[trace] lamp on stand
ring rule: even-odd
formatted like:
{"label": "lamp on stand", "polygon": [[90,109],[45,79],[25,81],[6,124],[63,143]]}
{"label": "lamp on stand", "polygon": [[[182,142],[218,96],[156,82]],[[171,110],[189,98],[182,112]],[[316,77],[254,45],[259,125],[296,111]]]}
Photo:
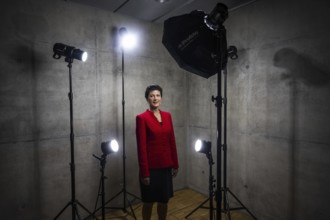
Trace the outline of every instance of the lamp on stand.
{"label": "lamp on stand", "polygon": [[[122,142],[123,154],[122,156],[123,160],[123,188],[109,200],[104,204],[106,204],[110,203],[110,202],[121,194],[123,194],[123,206],[121,207],[107,207],[105,208],[112,209],[120,209],[124,211],[125,212],[127,212],[126,206],[127,202],[129,206],[131,211],[131,214],[135,220],[136,218],[136,214],[135,216],[134,210],[132,206],[132,202],[136,199],[142,200],[139,197],[127,191],[126,186],[126,154],[125,133],[125,76],[125,62],[124,58],[125,58],[124,54],[126,46],[127,47],[134,47],[136,42],[136,40],[133,35],[128,33],[126,28],[122,26],[119,30],[120,45],[121,49],[122,61],[122,124],[123,138]],[[131,202],[127,197],[128,195],[134,198]]]}
{"label": "lamp on stand", "polygon": [[[221,220],[221,211],[225,212],[230,219],[230,210],[244,209],[255,219],[257,219],[227,187],[227,138],[226,140],[227,133],[226,120],[227,114],[227,71],[226,67],[228,58],[237,59],[237,49],[233,46],[227,47],[226,30],[223,24],[228,17],[228,7],[222,3],[218,3],[209,15],[200,10],[195,10],[188,14],[173,17],[164,21],[164,29],[162,42],[172,56],[180,67],[190,72],[205,78],[208,78],[213,75],[217,74],[217,91],[218,95],[216,97],[212,96],[212,100],[215,104],[217,108],[217,148],[216,163],[217,167],[215,200],[216,198],[216,219]],[[227,191],[243,206],[236,208],[230,208],[227,196]],[[222,97],[222,72],[224,72],[225,78],[224,86],[225,97]],[[224,123],[222,120],[222,104],[224,104]],[[222,133],[224,136],[224,144],[222,138]],[[224,153],[222,161],[222,150]],[[222,209],[222,201],[224,205]]]}
{"label": "lamp on stand", "polygon": [[53,47],[53,53],[54,51],[53,58],[55,59],[59,59],[63,56],[65,56],[65,60],[68,64],[69,72],[69,91],[68,95],[70,102],[70,146],[71,160],[70,164],[71,178],[71,199],[63,209],[58,213],[54,219],[55,220],[71,205],[72,211],[72,220],[75,220],[76,218],[81,219],[80,215],[78,211],[78,205],[88,213],[97,219],[91,212],[76,199],[75,186],[75,172],[74,139],[74,135],[73,112],[73,103],[72,80],[72,64],[75,59],[80,60],[84,62],[87,60],[87,53],[77,48],[60,43],[56,43]]}
{"label": "lamp on stand", "polygon": [[[100,161],[100,170],[101,174],[99,186],[98,194],[95,205],[95,210],[93,214],[95,214],[100,208],[102,211],[102,220],[105,220],[105,187],[104,182],[106,178],[106,177],[104,174],[104,170],[106,162],[106,158],[108,154],[111,154],[117,152],[119,148],[118,142],[114,139],[113,140],[104,142],[102,142],[101,147],[101,149],[103,153],[101,157],[99,157],[93,154],[93,158],[94,157]],[[98,201],[98,200],[101,195],[101,207],[97,209]]]}
{"label": "lamp on stand", "polygon": [[209,165],[209,197],[203,202],[193,210],[185,216],[186,219],[196,211],[200,208],[204,208],[204,204],[208,202],[209,200],[209,220],[213,220],[214,218],[214,206],[213,204],[214,194],[215,196],[214,191],[215,181],[212,170],[212,167],[214,163],[212,155],[211,146],[211,142],[198,139],[195,144],[195,151],[200,153],[204,153],[208,159]]}

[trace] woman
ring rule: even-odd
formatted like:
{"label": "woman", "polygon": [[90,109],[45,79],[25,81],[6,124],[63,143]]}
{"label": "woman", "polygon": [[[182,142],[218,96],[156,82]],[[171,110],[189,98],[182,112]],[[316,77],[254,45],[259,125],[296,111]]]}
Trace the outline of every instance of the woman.
{"label": "woman", "polygon": [[145,97],[149,105],[149,109],[142,113],[136,116],[136,133],[138,153],[138,157],[140,172],[140,181],[141,195],[143,203],[142,214],[143,220],[150,220],[151,218],[153,204],[157,201],[157,212],[159,220],[165,220],[167,215],[167,204],[169,200],[173,195],[173,188],[172,177],[176,176],[178,172],[178,160],[172,119],[170,113],[160,110],[160,106],[162,99],[162,88],[158,85],[151,85],[146,88]]}

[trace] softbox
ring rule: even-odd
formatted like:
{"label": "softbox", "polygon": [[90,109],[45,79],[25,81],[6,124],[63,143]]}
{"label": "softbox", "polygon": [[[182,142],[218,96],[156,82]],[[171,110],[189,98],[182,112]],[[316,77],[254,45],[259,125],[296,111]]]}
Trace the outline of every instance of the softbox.
{"label": "softbox", "polygon": [[205,24],[204,19],[206,15],[203,11],[196,10],[188,14],[173,17],[165,20],[162,42],[163,44],[181,68],[198,75],[207,78],[219,72],[226,62],[227,45],[226,40],[226,34],[224,28],[217,31],[212,30]]}

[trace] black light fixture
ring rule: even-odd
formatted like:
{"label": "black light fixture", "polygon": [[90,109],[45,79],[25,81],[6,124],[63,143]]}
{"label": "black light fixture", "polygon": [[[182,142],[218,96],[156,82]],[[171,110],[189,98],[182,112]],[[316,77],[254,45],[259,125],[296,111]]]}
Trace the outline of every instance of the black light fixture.
{"label": "black light fixture", "polygon": [[103,154],[106,155],[113,153],[118,152],[119,148],[118,142],[114,139],[113,140],[104,142],[101,143],[101,149]]}
{"label": "black light fixture", "polygon": [[87,56],[88,56],[87,52],[81,50],[71,46],[66,45],[62,43],[55,43],[53,47],[53,53],[54,51],[53,58],[55,59],[59,59],[62,57],[60,56],[65,56],[65,61],[68,62],[73,61],[73,59],[76,59],[84,62],[87,60]]}
{"label": "black light fixture", "polygon": [[218,3],[209,15],[200,10],[195,10],[187,14],[182,15],[169,18],[164,23],[164,29],[162,42],[166,48],[181,68],[205,78],[208,78],[217,73],[224,68],[227,61],[227,49],[226,32],[223,24],[228,17],[228,10],[227,6],[221,3]]}
{"label": "black light fixture", "polygon": [[219,28],[224,22],[228,17],[228,10],[227,6],[221,3],[218,3],[214,9],[212,10],[210,14],[205,16],[204,19],[205,24],[211,29],[215,31],[217,31]]}
{"label": "black light fixture", "polygon": [[[87,217],[86,219],[88,219],[94,215],[97,211],[101,209],[102,211],[102,220],[105,220],[105,194],[105,186],[104,181],[108,178],[104,175],[104,171],[106,162],[106,158],[108,154],[111,154],[116,152],[120,149],[119,148],[118,142],[114,139],[110,141],[101,142],[101,147],[102,155],[103,156],[99,157],[94,154],[93,153],[93,157],[94,157],[100,161],[101,170],[100,168],[101,176],[99,186],[99,190],[97,194],[97,198],[94,212]],[[97,209],[98,200],[101,195],[101,207]]]}
{"label": "black light fixture", "polygon": [[70,103],[70,146],[71,160],[70,164],[71,178],[71,199],[67,205],[58,213],[54,219],[55,220],[70,206],[72,207],[72,220],[76,220],[76,217],[80,218],[77,207],[79,206],[89,213],[93,217],[98,218],[85,207],[76,199],[75,184],[76,183],[75,178],[75,159],[74,142],[75,144],[74,137],[74,125],[73,118],[74,120],[73,113],[74,113],[73,108],[73,98],[74,98],[72,86],[72,65],[74,58],[83,61],[87,61],[87,53],[79,49],[60,43],[55,43],[53,47],[53,53],[54,51],[53,58],[55,59],[59,59],[63,56],[65,56],[65,60],[68,64],[69,72],[69,91],[68,95]]}
{"label": "black light fixture", "polygon": [[211,142],[209,141],[202,140],[198,139],[195,143],[195,151],[198,152],[203,153],[207,155],[211,153]]}
{"label": "black light fixture", "polygon": [[211,146],[211,142],[209,141],[202,140],[198,139],[195,143],[195,145],[194,147],[196,152],[204,153],[208,159],[209,163],[209,198],[201,204],[191,212],[187,215],[185,217],[186,219],[196,211],[197,211],[197,209],[201,207],[208,201],[209,201],[209,220],[213,220],[214,218],[214,213],[213,200],[215,195],[214,190],[215,182],[214,177],[212,173],[212,165],[214,164],[212,155]]}

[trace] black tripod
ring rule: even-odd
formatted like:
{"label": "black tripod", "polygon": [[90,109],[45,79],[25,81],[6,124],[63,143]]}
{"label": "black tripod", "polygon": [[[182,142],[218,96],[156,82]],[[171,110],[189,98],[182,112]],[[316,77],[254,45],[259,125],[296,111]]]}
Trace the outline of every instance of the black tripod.
{"label": "black tripod", "polygon": [[[215,106],[217,107],[217,129],[218,133],[217,138],[217,185],[216,196],[215,196],[217,203],[216,212],[217,210],[217,220],[221,220],[221,212],[222,208],[221,204],[223,199],[223,212],[225,212],[229,219],[231,219],[230,210],[237,210],[244,209],[256,220],[257,219],[238,198],[233,192],[231,192],[227,186],[227,66],[228,56],[232,59],[237,59],[237,48],[231,45],[227,51],[226,30],[222,24],[215,35],[217,42],[217,48],[218,54],[215,60],[218,67],[217,79],[218,89],[217,87],[218,96],[216,97],[212,96],[212,102],[215,102]],[[228,191],[241,206],[240,207],[230,208],[228,197]],[[222,103],[224,107],[223,115],[224,119],[223,124],[223,146],[222,143],[222,129],[221,131],[222,125]],[[222,98],[222,80],[221,71],[224,75],[224,95]],[[223,162],[222,159],[222,150],[224,151]],[[222,169],[222,163],[223,165],[223,175],[221,175]],[[223,188],[222,185],[222,176],[223,178]]]}
{"label": "black tripod", "polygon": [[99,196],[101,196],[101,204],[102,216],[102,220],[105,220],[105,187],[104,182],[106,178],[106,177],[104,174],[104,170],[106,162],[106,156],[104,153],[101,157],[97,157],[97,156],[93,154],[93,156],[99,160],[100,162],[100,166],[101,166],[100,170],[101,174],[99,186],[97,199],[95,205],[94,214],[101,208],[97,209],[97,207]]}
{"label": "black tripod", "polygon": [[[122,154],[123,162],[123,189],[120,191],[108,201],[105,204],[109,203],[114,199],[121,194],[123,194],[123,207],[107,207],[105,208],[112,209],[120,209],[124,211],[122,212],[127,212],[126,208],[126,204],[127,202],[129,206],[131,211],[132,216],[133,216],[135,220],[136,218],[133,207],[132,206],[132,202],[137,199],[141,200],[140,198],[133,194],[128,192],[126,189],[126,165],[125,136],[125,107],[124,82],[124,49],[123,47],[121,48],[122,54],[122,112],[123,140],[122,139],[123,145],[123,156]],[[127,194],[133,197],[133,200],[131,201],[127,198]],[[127,30],[124,28],[122,28],[118,31],[123,32]]]}
{"label": "black tripod", "polygon": [[[212,167],[214,163],[211,150],[206,155],[207,159],[208,157],[209,167],[209,197],[187,215],[185,217],[186,219],[196,211],[200,208],[209,208],[209,219],[212,220],[214,219],[214,211],[213,200],[215,195],[214,190],[215,184],[214,186],[215,181],[214,177],[212,173]],[[204,203],[205,205],[209,200],[209,207],[204,207]]]}
{"label": "black tripod", "polygon": [[[256,220],[258,219],[253,215],[253,214],[238,198],[227,186],[227,69],[226,67],[223,71],[224,79],[224,96],[222,99],[224,107],[224,129],[223,138],[224,140],[222,145],[224,154],[223,155],[223,166],[224,164],[223,171],[223,188],[220,190],[223,192],[224,204],[224,212],[228,215],[229,219],[231,219],[230,210],[240,210],[244,209]],[[240,207],[230,208],[228,197],[228,192],[240,205]]]}
{"label": "black tripod", "polygon": [[93,213],[92,213],[77,200],[76,201],[75,188],[75,170],[74,143],[74,139],[73,118],[73,103],[72,82],[72,73],[71,73],[73,58],[70,57],[66,57],[64,61],[68,62],[69,74],[69,83],[70,91],[68,95],[70,102],[70,134],[71,154],[71,161],[70,165],[71,177],[71,199],[65,207],[58,213],[54,219],[55,220],[70,206],[72,206],[72,219],[75,220],[77,216],[79,220],[81,218],[78,211],[78,207],[76,206],[80,206],[82,208],[91,215],[97,219],[94,215]]}

